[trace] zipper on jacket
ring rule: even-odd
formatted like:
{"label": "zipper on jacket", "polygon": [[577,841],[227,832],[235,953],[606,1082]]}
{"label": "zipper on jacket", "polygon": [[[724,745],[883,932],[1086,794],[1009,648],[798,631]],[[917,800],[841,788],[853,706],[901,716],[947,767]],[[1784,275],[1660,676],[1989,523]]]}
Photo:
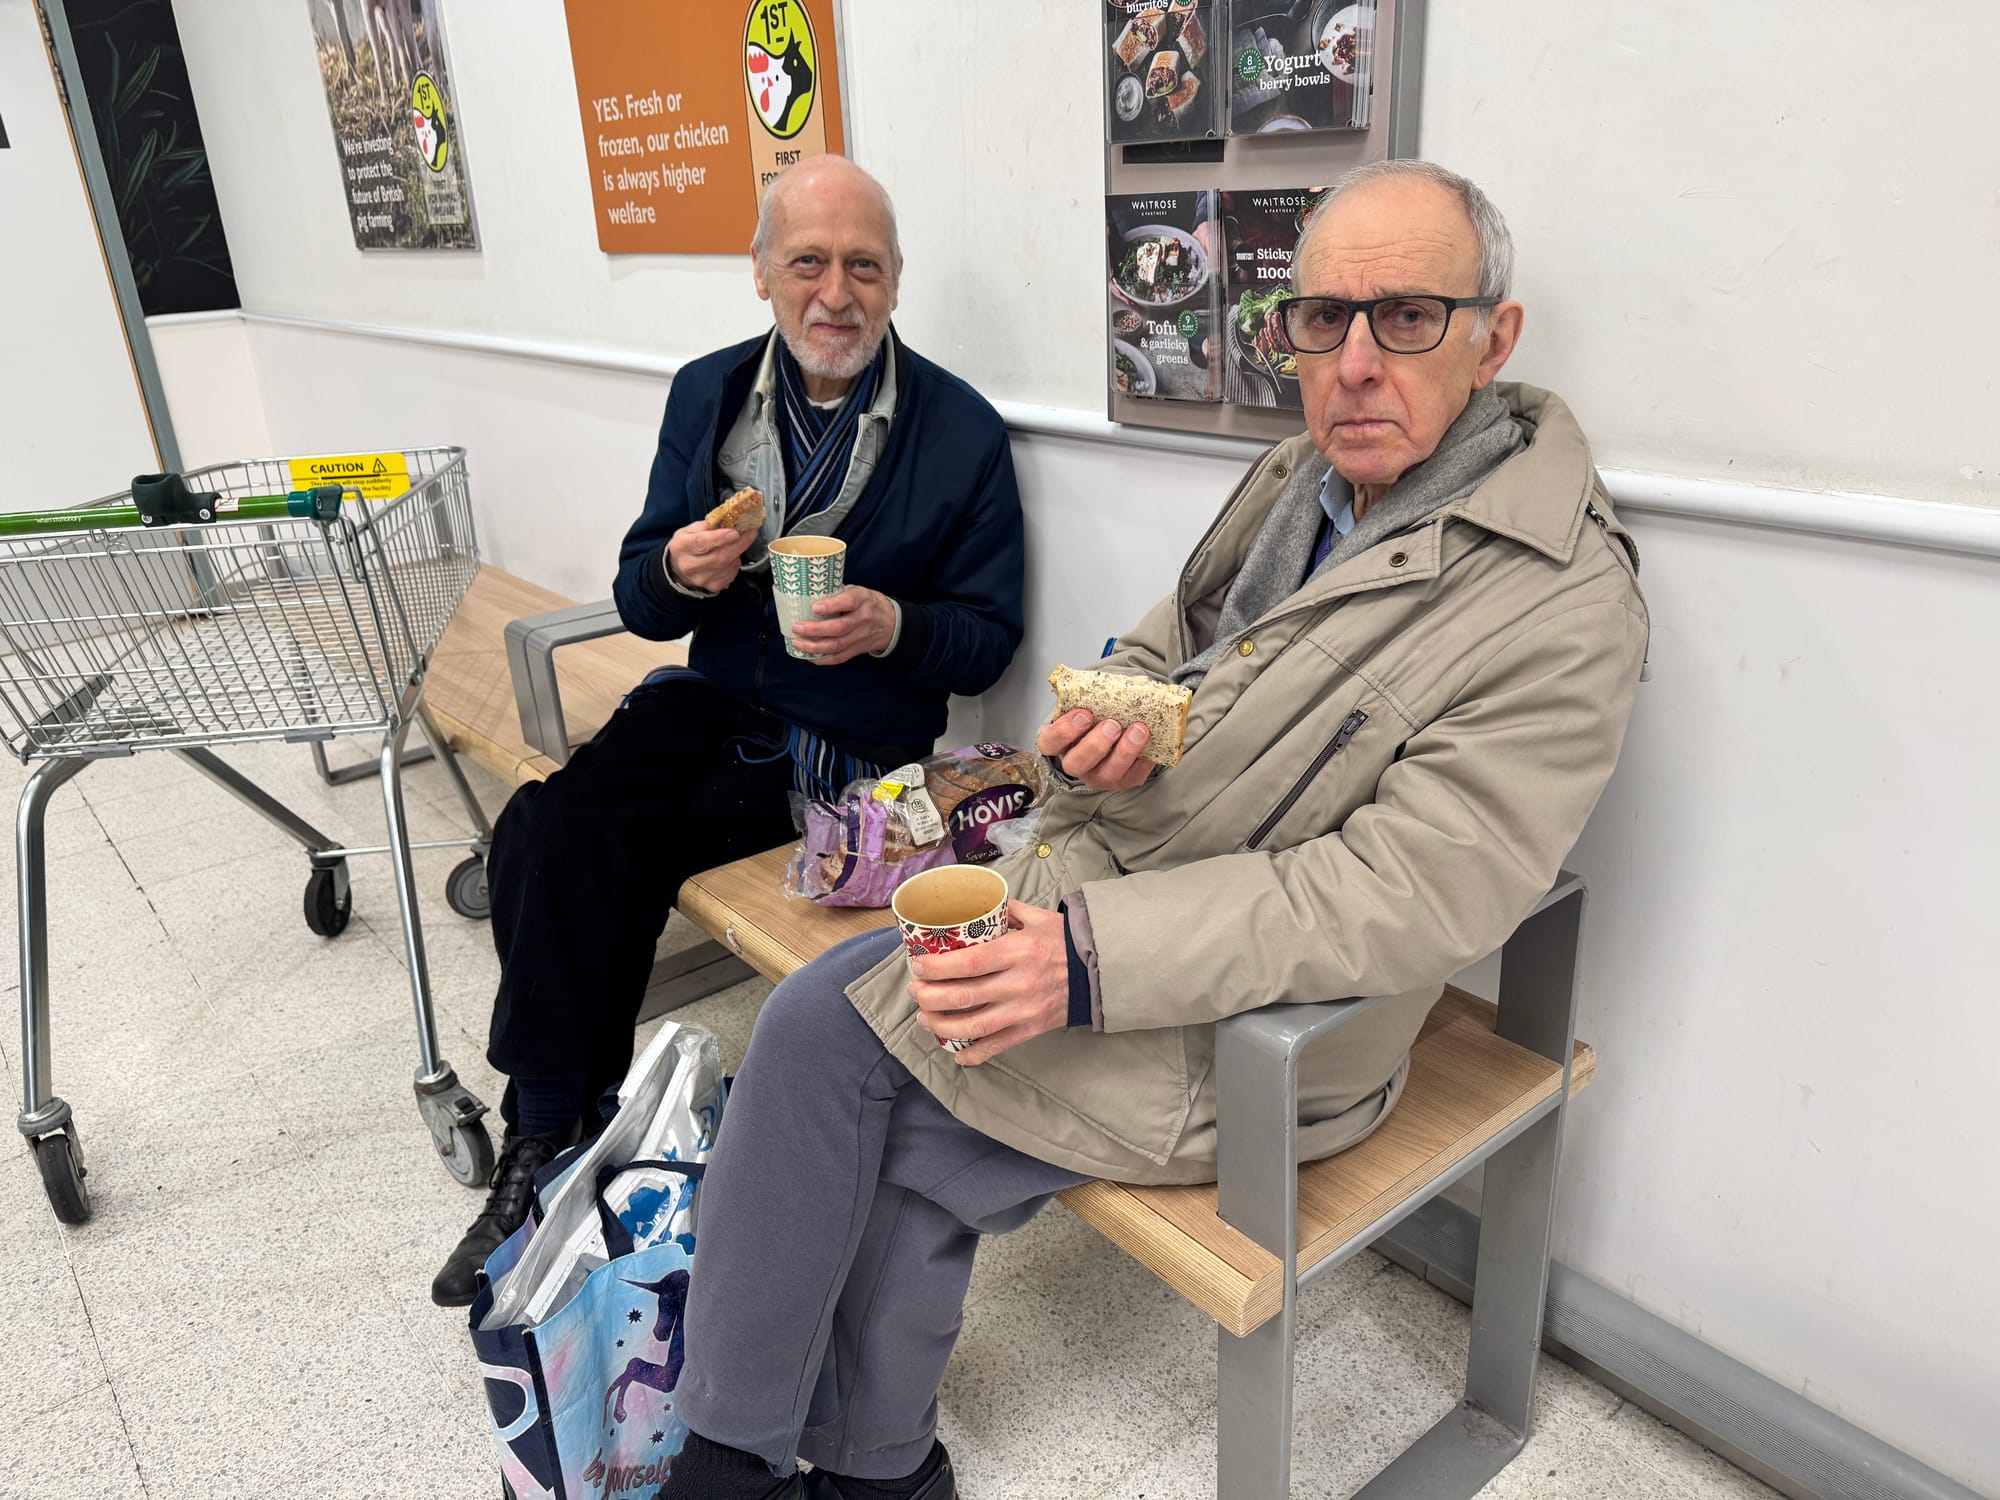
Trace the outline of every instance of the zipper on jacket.
{"label": "zipper on jacket", "polygon": [[1305,772],[1276,807],[1264,820],[1252,835],[1246,847],[1256,850],[1289,812],[1310,784],[1324,769],[1334,756],[1341,752],[1368,721],[1369,714],[1358,710],[1349,714],[1327,746],[1323,748]]}

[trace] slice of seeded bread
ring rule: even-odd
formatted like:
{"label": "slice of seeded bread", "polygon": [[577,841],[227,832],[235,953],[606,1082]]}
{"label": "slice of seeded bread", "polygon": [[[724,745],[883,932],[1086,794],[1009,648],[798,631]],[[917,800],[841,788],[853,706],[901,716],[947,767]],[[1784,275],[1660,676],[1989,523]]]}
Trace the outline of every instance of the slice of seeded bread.
{"label": "slice of seeded bread", "polygon": [[1137,721],[1147,726],[1150,736],[1140,755],[1163,766],[1176,766],[1181,755],[1193,690],[1146,678],[1057,666],[1048,679],[1056,694],[1058,715],[1080,708],[1127,726]]}
{"label": "slice of seeded bread", "polygon": [[760,529],[764,522],[766,513],[765,500],[761,492],[753,487],[744,487],[706,514],[705,521],[710,528],[727,528],[742,531],[754,531]]}

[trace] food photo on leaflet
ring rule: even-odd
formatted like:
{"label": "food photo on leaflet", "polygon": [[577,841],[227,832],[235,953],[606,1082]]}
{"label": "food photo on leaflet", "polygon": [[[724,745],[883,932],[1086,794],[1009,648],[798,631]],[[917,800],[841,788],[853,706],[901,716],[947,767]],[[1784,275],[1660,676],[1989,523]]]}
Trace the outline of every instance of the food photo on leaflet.
{"label": "food photo on leaflet", "polygon": [[1222,400],[1222,369],[1216,331],[1220,314],[1218,193],[1203,191],[1113,195],[1107,199],[1106,214],[1111,385],[1119,394],[1136,397],[1211,402]]}
{"label": "food photo on leaflet", "polygon": [[1220,134],[1221,91],[1215,86],[1218,51],[1213,45],[1215,7],[1210,0],[1104,0],[1107,83],[1107,138],[1114,143],[1199,139]]}
{"label": "food photo on leaflet", "polygon": [[[797,1461],[867,1480],[866,1495],[956,1500],[951,1461],[936,1437],[937,1400],[981,1235],[1018,1229],[1062,1190],[1093,1178],[1150,1186],[1214,1182],[1217,1109],[1212,1071],[1190,1089],[1190,1058],[1211,1056],[1218,1021],[1274,1004],[1379,995],[1331,1047],[1301,1058],[1300,1159],[1328,1157],[1374,1133],[1401,1099],[1412,1044],[1448,978],[1500,944],[1553,881],[1617,763],[1650,630],[1633,548],[1594,470],[1577,420],[1555,394],[1498,379],[1523,331],[1506,222],[1476,185],[1429,162],[1396,160],[1344,173],[1305,220],[1292,269],[1297,292],[1271,309],[1298,364],[1306,431],[1255,459],[1164,596],[1091,669],[1052,672],[1054,710],[1035,738],[1053,782],[1033,842],[982,866],[933,868],[898,890],[896,925],[834,946],[778,984],[759,1014],[702,1187],[702,1243],[688,1291],[680,1410],[691,1432],[661,1500],[798,1500],[816,1494]],[[1109,265],[1135,289],[1157,288],[1173,234],[1143,233]],[[864,1324],[873,1356],[829,1389],[817,1350]],[[1155,202],[1121,229],[1177,223]],[[1393,246],[1396,285],[1384,285],[1382,246]]]}
{"label": "food photo on leaflet", "polygon": [[1362,130],[1372,123],[1376,0],[1296,0],[1288,6],[1238,0],[1231,6],[1227,74],[1229,84],[1228,132],[1237,135],[1327,130]]}
{"label": "food photo on leaflet", "polygon": [[1226,354],[1225,400],[1239,404],[1302,410],[1298,379],[1298,356],[1285,341],[1277,314],[1281,304],[1293,294],[1293,249],[1306,217],[1324,192],[1323,187],[1282,190],[1232,190],[1222,193],[1222,225],[1227,254],[1223,293]]}

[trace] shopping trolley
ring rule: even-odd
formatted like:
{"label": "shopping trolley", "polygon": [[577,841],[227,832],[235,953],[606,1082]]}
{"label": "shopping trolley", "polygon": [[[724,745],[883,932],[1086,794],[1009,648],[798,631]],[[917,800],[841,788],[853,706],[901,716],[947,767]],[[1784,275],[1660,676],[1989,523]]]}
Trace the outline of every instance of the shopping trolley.
{"label": "shopping trolley", "polygon": [[[335,484],[294,490],[288,460],[235,462],[182,476],[141,476],[130,491],[73,511],[0,514],[0,733],[22,762],[39,761],[20,794],[17,847],[24,1113],[19,1117],[58,1219],[79,1224],[91,1214],[80,1135],[71,1107],[52,1092],[44,818],[52,793],[96,759],[169,749],[298,842],[309,857],[303,916],[313,932],[332,938],[347,926],[352,905],[347,859],[386,852],[393,866],[418,1034],[417,1106],[448,1172],[465,1185],[482,1185],[494,1164],[484,1105],[462,1085],[440,1053],[411,857],[413,849],[471,846],[446,887],[451,905],[468,917],[488,916],[484,869],[492,828],[422,698],[426,662],[479,567],[463,449],[407,451],[408,491],[375,501]],[[213,746],[271,740],[314,743],[357,732],[381,733],[379,767],[388,841],[381,847],[343,848],[219,758]],[[400,786],[405,738],[418,725],[477,830],[473,839],[412,844]]]}

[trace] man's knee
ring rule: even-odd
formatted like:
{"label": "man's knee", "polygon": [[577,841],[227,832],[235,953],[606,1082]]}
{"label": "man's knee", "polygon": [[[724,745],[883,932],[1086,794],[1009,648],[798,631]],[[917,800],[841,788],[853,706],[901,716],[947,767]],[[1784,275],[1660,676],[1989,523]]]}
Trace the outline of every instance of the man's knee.
{"label": "man's knee", "polygon": [[514,792],[495,821],[493,845],[499,870],[494,877],[504,881],[513,871],[552,870],[560,874],[571,868],[594,868],[613,855],[615,816],[594,793],[588,773],[578,776],[575,768],[566,768],[544,781],[524,783]]}
{"label": "man's knee", "polygon": [[820,960],[780,982],[759,1012],[744,1071],[761,1073],[764,1080],[785,1087],[809,1086],[812,1081],[839,1076],[858,1081],[875,1072],[885,1054],[884,1046],[844,993],[849,977],[840,967]]}

